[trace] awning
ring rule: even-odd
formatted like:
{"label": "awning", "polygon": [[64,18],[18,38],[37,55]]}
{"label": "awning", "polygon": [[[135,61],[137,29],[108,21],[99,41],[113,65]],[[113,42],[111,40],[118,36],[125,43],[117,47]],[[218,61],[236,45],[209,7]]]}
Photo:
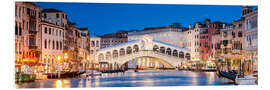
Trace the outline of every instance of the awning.
{"label": "awning", "polygon": [[70,60],[71,62],[80,63],[80,60]]}
{"label": "awning", "polygon": [[242,59],[243,57],[244,56],[240,56],[236,57],[223,57],[226,59]]}

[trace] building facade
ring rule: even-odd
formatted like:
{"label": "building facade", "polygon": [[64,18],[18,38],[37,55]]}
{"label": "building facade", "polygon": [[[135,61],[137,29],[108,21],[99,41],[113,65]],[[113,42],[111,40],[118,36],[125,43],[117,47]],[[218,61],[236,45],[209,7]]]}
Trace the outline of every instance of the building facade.
{"label": "building facade", "polygon": [[242,9],[242,15],[245,20],[244,19],[245,29],[245,49],[246,53],[245,51],[246,57],[244,58],[248,61],[247,62],[251,63],[252,66],[251,71],[257,71],[258,69],[258,38],[258,10],[252,10],[252,7],[250,6],[243,6]]}
{"label": "building facade", "polygon": [[191,60],[194,61],[199,61],[200,59],[200,45],[199,47],[200,41],[200,36],[199,38],[200,34],[200,27],[198,23],[197,24],[196,23],[193,29],[192,29],[190,24],[189,26],[189,30],[185,31],[185,33],[187,36],[187,41],[188,39],[187,46],[190,50],[191,52]]}
{"label": "building facade", "polygon": [[51,73],[55,71],[57,66],[59,63],[58,59],[59,57],[62,58],[63,56],[63,52],[64,42],[63,44],[64,38],[64,28],[56,25],[45,22],[43,22],[39,25],[41,25],[41,40],[42,54],[41,58],[42,57],[40,62],[46,65],[45,69],[45,73]]}
{"label": "building facade", "polygon": [[40,18],[41,10],[40,6],[35,5],[34,3],[28,2],[16,2],[15,5],[15,64],[19,67],[15,70],[19,72],[23,70],[21,70],[20,66],[28,65],[29,66],[37,66],[40,59],[40,53],[41,55],[40,46],[40,26],[39,24],[41,20]]}
{"label": "building facade", "polygon": [[106,34],[102,36],[98,36],[101,38],[100,45],[101,43],[101,48],[104,48],[118,44],[123,43],[128,41],[127,35],[128,33],[128,31],[120,31],[116,33]]}
{"label": "building facade", "polygon": [[156,40],[169,43],[170,44],[177,46],[184,47],[184,48],[187,47],[187,43],[186,42],[188,41],[186,36],[188,35],[184,35],[186,34],[181,31],[186,30],[186,28],[182,28],[173,26],[163,26],[165,27],[160,27],[146,28],[143,30],[132,31],[128,33],[128,40],[132,40],[140,38],[140,36],[145,35],[146,35],[146,34],[151,36],[152,38],[153,36],[153,40]]}
{"label": "building facade", "polygon": [[212,35],[226,25],[225,24],[225,23],[217,21],[215,22],[213,22],[206,25],[207,29],[202,31],[201,30],[200,37],[200,45],[201,49],[200,47],[201,51],[201,60],[205,60],[205,61],[209,60],[213,60],[212,52],[213,50],[212,51],[213,47],[212,40]]}

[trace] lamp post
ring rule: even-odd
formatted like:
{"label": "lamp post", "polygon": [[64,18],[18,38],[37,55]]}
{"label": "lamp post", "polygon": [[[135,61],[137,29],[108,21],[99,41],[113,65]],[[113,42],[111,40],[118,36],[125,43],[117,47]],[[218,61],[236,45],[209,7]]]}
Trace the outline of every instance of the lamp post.
{"label": "lamp post", "polygon": [[61,74],[60,67],[59,63],[60,64],[59,62],[61,62],[61,56],[57,56],[57,65],[58,77],[58,78],[62,77],[60,76]]}
{"label": "lamp post", "polygon": [[[64,55],[64,63],[66,64],[63,64],[69,66],[69,64],[67,60],[68,60],[68,56],[66,52]],[[65,65],[65,67],[66,67],[66,66]]]}

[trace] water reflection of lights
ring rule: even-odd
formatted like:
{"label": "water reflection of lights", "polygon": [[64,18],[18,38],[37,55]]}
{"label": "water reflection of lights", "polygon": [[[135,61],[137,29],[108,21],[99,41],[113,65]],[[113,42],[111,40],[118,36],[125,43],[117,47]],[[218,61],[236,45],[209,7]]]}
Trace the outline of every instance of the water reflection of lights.
{"label": "water reflection of lights", "polygon": [[208,79],[207,77],[208,81],[208,84],[213,84],[215,80],[215,73],[211,72],[210,73],[206,73],[208,74]]}
{"label": "water reflection of lights", "polygon": [[198,77],[197,79],[198,75],[198,73],[197,72],[193,72],[189,74],[193,77],[192,81],[192,85],[197,85],[198,83],[198,79],[197,81]]}
{"label": "water reflection of lights", "polygon": [[94,83],[94,87],[99,87],[100,85],[100,81],[98,80],[102,77],[98,76],[95,76],[94,79],[95,80]]}
{"label": "water reflection of lights", "polygon": [[57,88],[63,88],[64,87],[63,82],[62,80],[56,80],[54,84],[56,85],[54,85],[56,89]]}

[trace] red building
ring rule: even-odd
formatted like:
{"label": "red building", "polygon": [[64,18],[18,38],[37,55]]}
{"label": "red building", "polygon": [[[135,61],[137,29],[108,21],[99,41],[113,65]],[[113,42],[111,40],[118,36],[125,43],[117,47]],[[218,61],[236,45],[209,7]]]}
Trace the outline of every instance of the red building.
{"label": "red building", "polygon": [[200,51],[201,56],[201,60],[208,60],[212,58],[212,56],[211,58],[213,46],[212,41],[212,36],[214,33],[219,31],[225,24],[225,23],[217,21],[215,22],[209,23],[210,21],[209,19],[208,24],[206,21],[205,24],[207,27],[207,29],[203,31],[200,32],[200,47],[201,53]]}

